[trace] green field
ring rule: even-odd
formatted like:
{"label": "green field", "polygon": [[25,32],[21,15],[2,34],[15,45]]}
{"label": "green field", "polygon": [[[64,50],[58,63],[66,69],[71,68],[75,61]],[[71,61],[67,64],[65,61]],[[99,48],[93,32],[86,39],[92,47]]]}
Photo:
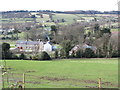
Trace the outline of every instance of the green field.
{"label": "green field", "polygon": [[112,32],[120,31],[120,29],[111,29]]}
{"label": "green field", "polygon": [[[9,70],[9,76],[10,84],[14,83],[16,81],[22,80],[22,74],[25,73],[25,78],[26,76],[25,82],[26,80],[25,87],[28,88],[87,88],[97,88],[98,86],[98,78],[101,78],[102,80],[102,84],[100,85],[104,88],[117,88],[118,80],[118,60],[116,59],[72,59],[68,59],[66,60],[62,60],[44,61],[36,61],[18,60],[7,60],[7,67],[8,67],[12,68]],[[10,74],[10,73],[12,73],[14,74]]]}

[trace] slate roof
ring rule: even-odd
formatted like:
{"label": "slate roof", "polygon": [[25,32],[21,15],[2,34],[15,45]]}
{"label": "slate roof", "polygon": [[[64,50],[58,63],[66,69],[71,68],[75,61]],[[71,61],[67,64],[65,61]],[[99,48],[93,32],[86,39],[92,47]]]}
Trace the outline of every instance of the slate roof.
{"label": "slate roof", "polygon": [[16,44],[23,44],[32,45],[39,44],[39,42],[37,41],[17,41]]}

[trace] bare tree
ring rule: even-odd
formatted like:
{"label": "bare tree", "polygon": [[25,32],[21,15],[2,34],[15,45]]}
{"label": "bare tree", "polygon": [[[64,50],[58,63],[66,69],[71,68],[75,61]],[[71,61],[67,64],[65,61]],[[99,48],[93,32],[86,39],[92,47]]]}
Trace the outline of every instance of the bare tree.
{"label": "bare tree", "polygon": [[27,40],[37,41],[35,40],[43,38],[44,33],[42,29],[37,29],[34,27],[35,28],[30,29],[32,30],[26,31],[24,39],[25,38]]}
{"label": "bare tree", "polygon": [[[74,24],[76,25],[72,25],[64,26],[59,28],[57,38],[57,42],[59,42],[63,40],[69,40],[77,42],[80,44],[83,43],[84,39],[84,26],[79,25],[78,23],[78,25]],[[60,39],[60,37],[61,37],[61,38]]]}

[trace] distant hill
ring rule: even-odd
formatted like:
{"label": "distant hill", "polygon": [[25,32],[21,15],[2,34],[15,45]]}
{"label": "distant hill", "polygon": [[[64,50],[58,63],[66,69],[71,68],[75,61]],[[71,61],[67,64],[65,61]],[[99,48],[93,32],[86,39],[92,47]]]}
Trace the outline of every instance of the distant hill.
{"label": "distant hill", "polygon": [[82,10],[68,11],[59,11],[45,10],[34,11],[22,10],[19,10],[15,11],[5,11],[1,13],[11,13],[24,12],[35,12],[48,13],[58,13],[71,14],[120,14],[120,11],[104,11],[104,12],[93,10],[88,10],[86,11]]}

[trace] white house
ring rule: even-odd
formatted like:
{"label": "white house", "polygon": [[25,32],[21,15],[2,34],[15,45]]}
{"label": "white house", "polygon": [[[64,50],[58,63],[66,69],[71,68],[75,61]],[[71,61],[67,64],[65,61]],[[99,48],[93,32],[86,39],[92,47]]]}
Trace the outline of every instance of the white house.
{"label": "white house", "polygon": [[49,44],[49,40],[44,46],[44,50],[42,50],[48,52],[52,51],[52,45]]}

